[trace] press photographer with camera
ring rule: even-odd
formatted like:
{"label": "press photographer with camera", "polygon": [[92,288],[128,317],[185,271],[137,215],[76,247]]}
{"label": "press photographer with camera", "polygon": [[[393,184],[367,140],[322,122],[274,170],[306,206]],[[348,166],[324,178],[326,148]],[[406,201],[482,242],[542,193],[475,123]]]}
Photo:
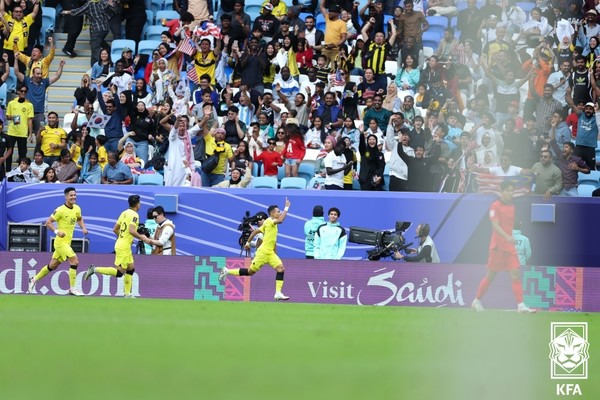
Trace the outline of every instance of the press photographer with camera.
{"label": "press photographer with camera", "polygon": [[435,245],[431,237],[429,236],[430,228],[428,224],[419,224],[416,229],[417,238],[419,238],[419,245],[417,249],[408,249],[407,253],[417,253],[414,255],[402,255],[399,250],[395,252],[392,258],[395,260],[404,260],[408,262],[440,263],[440,259]]}
{"label": "press photographer with camera", "polygon": [[176,249],[175,226],[173,222],[166,218],[164,209],[161,205],[154,208],[152,215],[157,224],[153,239],[150,239],[148,243],[153,246],[152,255],[176,255]]}

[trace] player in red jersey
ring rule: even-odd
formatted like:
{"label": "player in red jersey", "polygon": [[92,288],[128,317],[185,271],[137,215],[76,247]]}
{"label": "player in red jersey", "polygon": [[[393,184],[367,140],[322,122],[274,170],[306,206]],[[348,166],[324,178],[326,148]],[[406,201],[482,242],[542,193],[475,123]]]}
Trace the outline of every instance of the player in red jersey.
{"label": "player in red jersey", "polygon": [[489,248],[489,254],[487,266],[488,270],[486,277],[484,277],[479,286],[476,297],[472,304],[472,308],[477,311],[483,311],[484,309],[480,301],[487,289],[494,279],[498,272],[508,270],[511,276],[513,293],[518,304],[517,311],[523,313],[530,313],[536,311],[526,306],[523,302],[523,291],[519,271],[520,263],[516,251],[514,238],[512,236],[512,231],[514,224],[515,214],[515,210],[513,202],[514,188],[514,184],[507,181],[503,181],[500,186],[500,199],[495,201],[490,208],[489,215],[492,225],[492,235]]}

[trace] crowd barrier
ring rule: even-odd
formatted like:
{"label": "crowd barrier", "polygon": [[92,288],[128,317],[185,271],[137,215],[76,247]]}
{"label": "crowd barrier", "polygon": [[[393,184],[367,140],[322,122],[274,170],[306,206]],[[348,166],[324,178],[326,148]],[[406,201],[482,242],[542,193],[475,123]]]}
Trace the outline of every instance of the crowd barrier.
{"label": "crowd barrier", "polygon": [[[333,261],[284,259],[285,275],[284,293],[291,297],[290,302],[374,306],[470,307],[479,283],[486,271],[485,266],[475,265],[382,263],[365,261]],[[221,267],[233,268],[248,267],[251,259],[234,257],[166,256],[135,256],[136,270],[134,275],[132,294],[142,298],[153,298],[222,301],[246,301],[255,302],[272,301],[275,288],[275,271],[267,266],[252,277],[228,276],[224,282],[217,280]],[[523,282],[525,301],[529,306],[542,310],[600,312],[600,268],[537,266],[523,268]],[[51,253],[0,252],[0,294],[22,294],[26,292],[28,279],[50,260]],[[111,266],[115,257],[110,254],[81,254],[77,286],[87,296],[123,296],[122,279],[95,274],[86,282],[82,278],[88,264]],[[502,309],[515,309],[508,273],[503,273],[498,276],[483,301],[487,308]],[[66,264],[37,284],[36,295],[66,295],[69,288]]]}

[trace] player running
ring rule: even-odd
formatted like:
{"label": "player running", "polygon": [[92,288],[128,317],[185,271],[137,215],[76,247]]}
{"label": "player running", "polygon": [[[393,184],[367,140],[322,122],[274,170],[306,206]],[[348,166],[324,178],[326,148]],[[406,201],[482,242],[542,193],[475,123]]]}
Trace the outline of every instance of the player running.
{"label": "player running", "polygon": [[268,209],[269,218],[266,219],[262,225],[251,233],[244,247],[250,249],[253,238],[260,233],[263,234],[262,244],[258,248],[249,268],[230,269],[223,267],[218,278],[223,281],[226,275],[245,276],[251,276],[261,269],[263,265],[268,264],[276,270],[276,289],[274,297],[274,301],[280,301],[289,300],[289,297],[284,295],[281,290],[284,282],[284,271],[285,269],[281,260],[275,252],[278,229],[277,225],[281,224],[287,215],[291,202],[286,198],[283,212],[275,205],[270,206]]}
{"label": "player running", "polygon": [[481,303],[481,299],[499,271],[509,270],[512,280],[512,289],[516,300],[518,304],[517,311],[521,313],[531,313],[536,311],[528,307],[523,302],[523,291],[519,271],[520,264],[515,247],[515,243],[512,233],[515,216],[515,210],[513,202],[514,188],[514,184],[507,181],[503,181],[500,186],[500,199],[495,201],[491,206],[489,214],[492,225],[492,236],[490,241],[488,262],[487,266],[488,270],[487,274],[480,283],[475,299],[472,303],[472,308],[477,311],[485,311]]}
{"label": "player running", "polygon": [[[77,196],[75,188],[71,187],[67,187],[64,191],[65,199],[65,203],[57,208],[44,224],[57,235],[54,241],[54,251],[50,263],[46,265],[33,277],[29,281],[28,293],[34,293],[36,283],[42,279],[50,272],[56,270],[61,263],[68,259],[70,264],[70,268],[68,272],[70,285],[69,294],[75,296],[83,296],[83,293],[76,290],[76,279],[78,263],[78,258],[71,246],[71,243],[76,222],[81,228],[85,236],[89,233],[86,228],[81,213],[81,209],[76,203]],[[57,227],[53,226],[56,221]]]}
{"label": "player running", "polygon": [[131,293],[132,285],[132,278],[135,271],[133,255],[131,247],[134,237],[150,245],[148,237],[137,232],[139,221],[139,216],[137,212],[141,206],[140,195],[131,195],[128,199],[129,208],[121,213],[113,229],[113,231],[118,237],[115,243],[115,267],[97,267],[94,265],[90,265],[84,276],[85,281],[95,273],[113,276],[117,278],[124,277],[124,297],[132,297]]}

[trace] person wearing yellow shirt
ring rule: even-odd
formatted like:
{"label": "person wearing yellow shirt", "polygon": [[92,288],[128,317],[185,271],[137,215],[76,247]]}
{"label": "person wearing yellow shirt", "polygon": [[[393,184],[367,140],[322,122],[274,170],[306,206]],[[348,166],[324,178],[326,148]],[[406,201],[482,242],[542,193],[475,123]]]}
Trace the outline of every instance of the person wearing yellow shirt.
{"label": "person wearing yellow shirt", "polygon": [[18,160],[27,156],[27,140],[33,143],[34,139],[33,128],[33,116],[34,118],[33,105],[26,98],[28,90],[24,85],[17,91],[18,97],[8,103],[6,111],[6,119],[9,123],[7,134],[7,149],[11,149],[12,153],[6,158],[6,170],[12,170],[12,156],[14,152],[15,143],[18,148]]}
{"label": "person wearing yellow shirt", "polygon": [[272,15],[276,17],[279,20],[281,20],[287,16],[287,7],[286,3],[280,0],[267,0],[263,2],[262,6],[263,6],[268,3],[269,3],[273,6]]}
{"label": "person wearing yellow shirt", "polygon": [[206,74],[212,77],[211,84],[216,85],[216,76],[215,72],[218,60],[221,53],[221,40],[216,40],[215,48],[211,51],[211,41],[203,37],[200,41],[195,43],[196,45],[197,51],[194,57],[194,64],[198,78]]}
{"label": "person wearing yellow shirt", "polygon": [[278,230],[278,225],[282,223],[286,217],[291,204],[286,197],[284,210],[282,212],[277,205],[270,206],[267,211],[269,216],[262,225],[251,233],[243,247],[250,250],[253,238],[259,234],[263,234],[262,242],[256,252],[255,256],[252,260],[249,268],[230,269],[223,267],[219,275],[219,280],[223,281],[227,275],[240,276],[251,276],[258,272],[266,263],[276,270],[276,286],[274,298],[275,301],[282,301],[289,300],[289,297],[284,295],[282,291],[284,280],[284,273],[285,269],[282,261],[276,253],[276,245]]}
{"label": "person wearing yellow shirt", "polygon": [[14,45],[14,53],[18,60],[26,66],[25,73],[26,76],[33,77],[33,70],[36,68],[40,68],[42,73],[42,78],[49,78],[49,73],[50,65],[54,58],[55,54],[55,44],[53,39],[51,36],[47,38],[50,45],[50,50],[47,56],[43,58],[43,46],[38,45],[34,47],[31,53],[31,58],[18,50],[16,42]]}
{"label": "person wearing yellow shirt", "polygon": [[213,170],[208,173],[201,171],[202,185],[204,187],[211,187],[225,180],[225,173],[227,162],[233,161],[234,157],[231,145],[225,142],[226,129],[218,128],[213,131],[205,134],[204,133],[205,149],[207,157],[216,153],[220,154],[217,166]]}
{"label": "person wearing yellow shirt", "polygon": [[44,160],[48,165],[52,165],[53,162],[58,160],[62,149],[67,147],[67,135],[65,130],[59,126],[59,117],[57,113],[53,111],[48,113],[47,120],[48,124],[41,130],[37,134],[37,142],[44,154]]}
{"label": "person wearing yellow shirt", "polygon": [[84,280],[88,280],[95,273],[112,276],[117,278],[124,277],[124,297],[133,297],[131,293],[133,276],[135,269],[132,248],[133,239],[135,238],[147,244],[151,244],[150,240],[146,235],[138,233],[139,218],[138,211],[141,206],[140,195],[130,195],[128,199],[129,208],[121,213],[116,223],[113,228],[113,232],[118,236],[114,246],[115,252],[115,267],[98,267],[94,265],[90,265],[84,276]]}
{"label": "person wearing yellow shirt", "polygon": [[12,15],[6,12],[5,9],[4,1],[0,1],[0,13],[2,13],[11,31],[9,36],[5,39],[3,48],[6,50],[9,55],[11,66],[14,61],[14,57],[13,48],[15,44],[19,51],[23,52],[27,46],[29,35],[29,30],[35,19],[40,9],[39,0],[32,0],[32,4],[34,5],[32,12],[26,16],[24,16],[24,10],[19,3],[13,7]]}
{"label": "person wearing yellow shirt", "polygon": [[347,38],[347,23],[340,19],[340,14],[341,10],[338,4],[331,5],[328,10],[325,9],[324,4],[324,0],[320,0],[319,4],[321,13],[325,18],[326,26],[324,38],[324,47],[321,52],[322,55],[326,56],[330,63],[333,63],[339,53],[340,46],[346,42]]}
{"label": "person wearing yellow shirt", "polygon": [[[46,227],[56,235],[54,242],[54,251],[50,263],[46,265],[33,277],[29,281],[28,293],[35,293],[35,284],[51,272],[57,269],[59,265],[67,259],[70,265],[69,274],[70,288],[68,294],[76,296],[83,296],[82,293],[76,290],[76,279],[78,263],[78,258],[71,246],[75,225],[78,224],[81,228],[84,235],[88,234],[81,212],[80,208],[76,203],[77,198],[76,189],[73,187],[67,187],[64,191],[65,199],[65,203],[57,208],[45,223]],[[53,225],[56,221],[56,227]]]}

